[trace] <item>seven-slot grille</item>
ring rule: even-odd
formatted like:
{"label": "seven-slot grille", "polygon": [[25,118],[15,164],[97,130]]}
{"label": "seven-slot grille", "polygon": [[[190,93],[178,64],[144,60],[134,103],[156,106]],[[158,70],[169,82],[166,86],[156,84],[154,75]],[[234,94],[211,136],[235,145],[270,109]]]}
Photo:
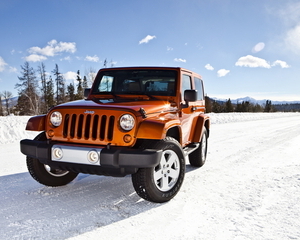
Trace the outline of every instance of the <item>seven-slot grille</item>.
{"label": "seven-slot grille", "polygon": [[63,129],[63,138],[71,138],[84,139],[88,140],[88,139],[105,141],[112,141],[113,137],[115,120],[115,116],[100,115],[82,114],[76,115],[78,114],[66,114],[64,118]]}

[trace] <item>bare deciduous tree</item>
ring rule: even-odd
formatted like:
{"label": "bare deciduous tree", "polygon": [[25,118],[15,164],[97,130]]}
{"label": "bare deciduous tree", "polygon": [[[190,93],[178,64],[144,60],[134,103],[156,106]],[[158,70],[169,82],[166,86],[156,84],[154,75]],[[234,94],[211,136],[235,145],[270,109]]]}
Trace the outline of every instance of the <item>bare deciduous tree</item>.
{"label": "bare deciduous tree", "polygon": [[34,69],[30,66],[28,62],[24,62],[24,66],[21,66],[22,72],[22,76],[18,77],[20,81],[21,82],[15,85],[16,89],[17,87],[19,94],[18,106],[22,108],[17,110],[19,110],[21,115],[24,114],[29,114],[38,115],[39,113],[39,96],[37,91],[38,87],[38,86]]}
{"label": "bare deciduous tree", "polygon": [[7,115],[11,114],[10,113],[10,107],[9,105],[11,101],[11,99],[13,96],[13,94],[9,91],[3,91],[1,95],[2,95],[3,99],[5,100],[6,114]]}
{"label": "bare deciduous tree", "polygon": [[41,86],[42,97],[41,95],[42,102],[41,107],[41,112],[44,113],[48,110],[49,107],[46,100],[47,98],[47,76],[45,67],[44,63],[42,63],[38,66],[38,70],[37,70],[40,76]]}

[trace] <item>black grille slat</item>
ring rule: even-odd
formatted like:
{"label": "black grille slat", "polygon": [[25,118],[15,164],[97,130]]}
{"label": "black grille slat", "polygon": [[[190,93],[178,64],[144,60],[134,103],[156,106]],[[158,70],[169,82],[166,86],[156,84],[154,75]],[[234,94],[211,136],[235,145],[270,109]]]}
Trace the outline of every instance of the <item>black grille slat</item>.
{"label": "black grille slat", "polygon": [[82,113],[79,117],[77,128],[77,138],[80,139],[82,138],[82,134],[83,126],[84,115]]}
{"label": "black grille slat", "polygon": [[100,139],[102,142],[105,138],[106,125],[107,117],[108,116],[104,115],[101,117],[100,128]]}
{"label": "black grille slat", "polygon": [[66,138],[68,134],[69,121],[70,115],[68,114],[66,114],[64,122],[63,133],[64,138]]}
{"label": "black grille slat", "polygon": [[64,118],[63,129],[62,133],[64,138],[92,140],[94,141],[98,140],[103,141],[112,141],[113,139],[115,122],[116,116],[101,115],[83,114],[76,115],[78,114],[66,114]]}
{"label": "black grille slat", "polygon": [[109,141],[111,141],[113,137],[113,133],[115,118],[114,116],[110,116],[109,120],[108,127],[107,137]]}
{"label": "black grille slat", "polygon": [[95,115],[93,120],[92,133],[92,139],[95,140],[97,139],[98,133],[98,132],[99,116],[97,115]]}
{"label": "black grille slat", "polygon": [[69,134],[70,132],[70,137],[73,138],[75,137],[75,131],[76,123],[77,115],[73,114],[71,120],[71,125],[70,130]]}
{"label": "black grille slat", "polygon": [[85,139],[88,139],[90,135],[91,118],[91,117],[90,113],[89,115],[86,116],[86,120],[84,128],[84,135]]}

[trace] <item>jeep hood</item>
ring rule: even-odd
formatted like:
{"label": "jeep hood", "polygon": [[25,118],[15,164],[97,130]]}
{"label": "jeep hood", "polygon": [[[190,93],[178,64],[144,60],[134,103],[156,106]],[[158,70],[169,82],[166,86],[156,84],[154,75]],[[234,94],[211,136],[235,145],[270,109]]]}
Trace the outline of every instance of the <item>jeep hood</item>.
{"label": "jeep hood", "polygon": [[170,111],[171,110],[175,110],[173,106],[172,107],[169,101],[157,100],[137,101],[131,100],[133,101],[117,102],[107,102],[105,103],[101,102],[97,102],[90,100],[77,100],[79,101],[75,101],[62,104],[55,107],[53,108],[56,109],[87,109],[85,110],[96,109],[103,110],[108,109],[112,110],[114,109],[119,110],[121,109],[125,111],[133,111],[137,112],[142,108],[143,108],[146,114],[147,114]]}

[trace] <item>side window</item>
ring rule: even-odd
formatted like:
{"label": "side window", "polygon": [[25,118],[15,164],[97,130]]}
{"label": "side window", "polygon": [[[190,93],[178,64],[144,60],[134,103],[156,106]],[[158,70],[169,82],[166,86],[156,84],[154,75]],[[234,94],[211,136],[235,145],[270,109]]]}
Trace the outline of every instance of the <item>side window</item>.
{"label": "side window", "polygon": [[181,87],[182,95],[182,102],[184,99],[184,91],[190,89],[191,89],[191,77],[187,75],[182,75],[182,89]]}
{"label": "side window", "polygon": [[203,87],[202,80],[198,78],[194,78],[195,82],[195,87],[198,93],[197,96],[197,100],[204,100],[204,96]]}

